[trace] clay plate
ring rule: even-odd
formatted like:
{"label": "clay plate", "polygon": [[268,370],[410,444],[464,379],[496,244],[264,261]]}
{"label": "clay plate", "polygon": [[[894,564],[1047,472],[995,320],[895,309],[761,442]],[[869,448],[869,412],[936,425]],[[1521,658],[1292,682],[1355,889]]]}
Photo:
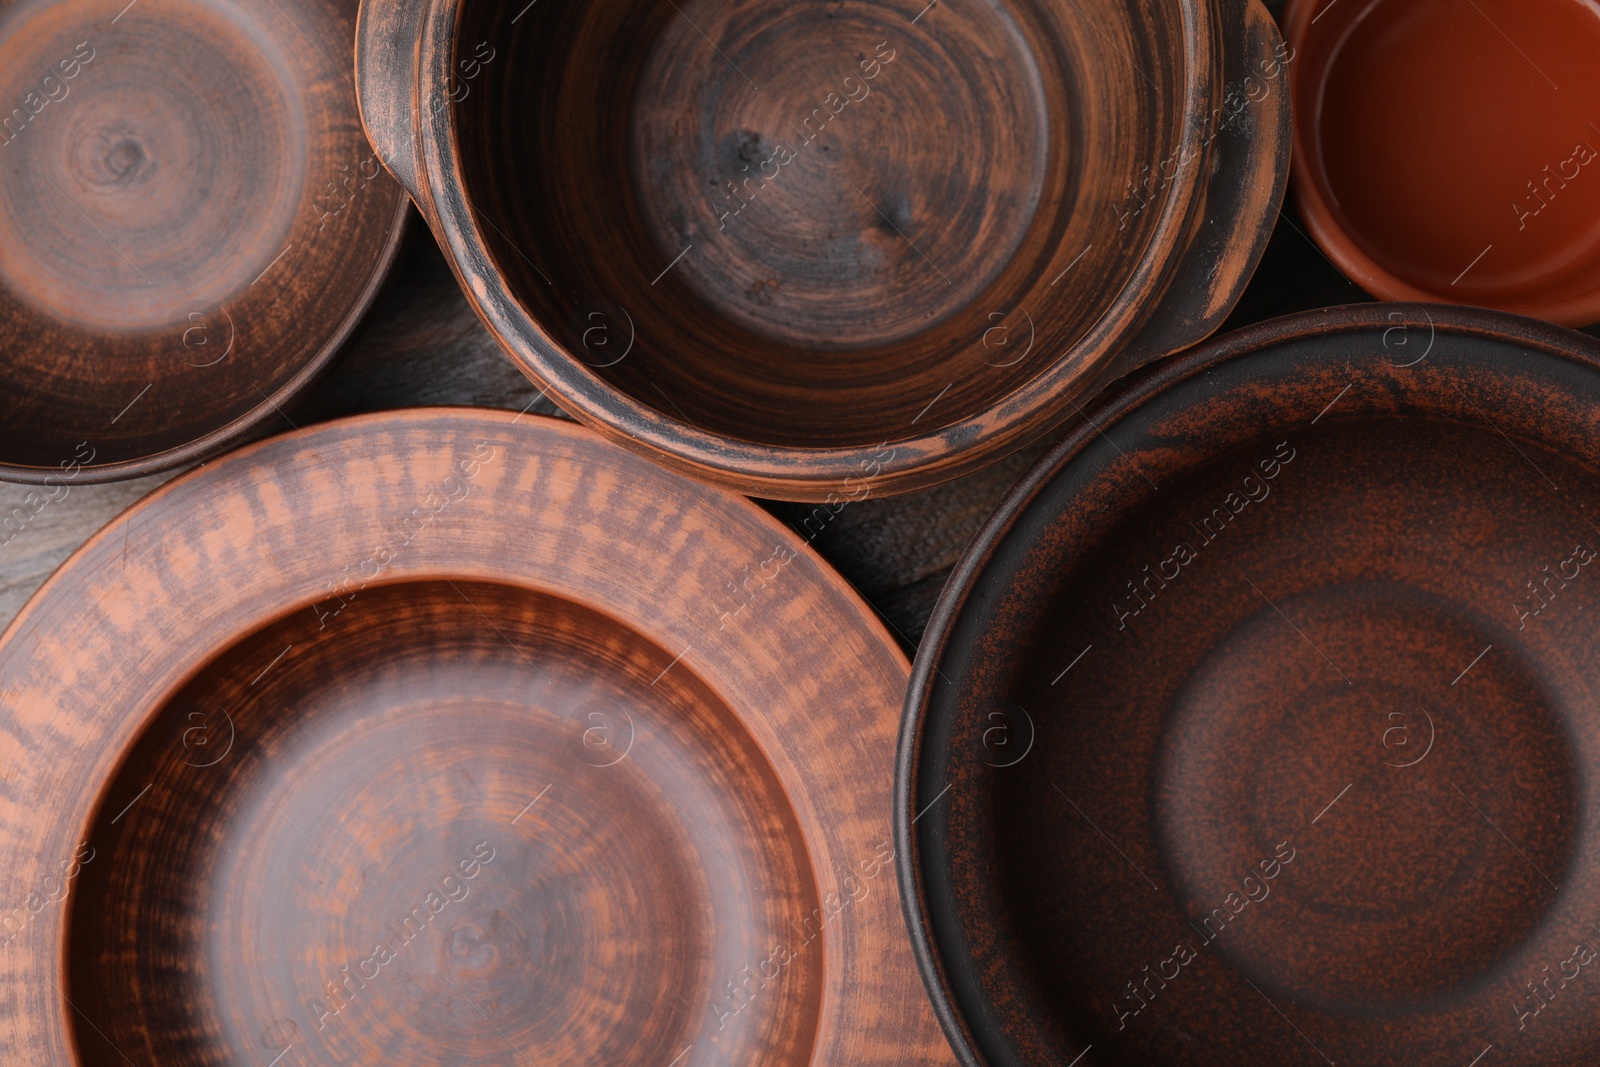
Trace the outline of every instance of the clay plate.
{"label": "clay plate", "polygon": [[4,784],[0,853],[13,894],[4,913],[3,1043],[31,1064],[400,1064],[617,1063],[697,1064],[922,1063],[950,1057],[912,967],[893,878],[887,762],[908,665],[866,606],[782,525],[745,501],[662,471],[568,423],[446,408],[352,419],[264,442],[166,486],[98,535],[56,573],[0,640]]}
{"label": "clay plate", "polygon": [[909,693],[896,790],[901,873],[919,958],[949,1034],[966,1064],[1469,1064],[1478,1056],[1541,1064],[1590,1062],[1597,1034],[1591,1003],[1600,897],[1592,830],[1600,733],[1593,702],[1600,631],[1600,450],[1594,435],[1600,344],[1554,326],[1486,311],[1389,305],[1339,309],[1260,324],[1155,370],[1108,401],[1022,481],[960,564],[923,643]]}
{"label": "clay plate", "polygon": [[369,303],[395,255],[406,214],[405,194],[383,170],[360,130],[352,73],[356,4],[351,0],[279,0],[259,6],[212,0],[8,0],[0,5],[0,478],[27,482],[102,481],[170,468],[215,452],[278,413],[323,370]]}

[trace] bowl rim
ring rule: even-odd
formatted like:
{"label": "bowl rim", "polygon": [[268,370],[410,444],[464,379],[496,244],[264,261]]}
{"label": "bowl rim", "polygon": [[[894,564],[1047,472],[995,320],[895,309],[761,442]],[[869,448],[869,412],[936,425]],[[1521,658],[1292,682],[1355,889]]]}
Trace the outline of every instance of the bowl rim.
{"label": "bowl rim", "polygon": [[[1396,276],[1363,250],[1354,235],[1342,225],[1312,159],[1310,110],[1296,105],[1307,94],[1320,94],[1322,77],[1301,91],[1299,82],[1307,67],[1300,61],[1290,73],[1293,159],[1290,168],[1289,183],[1304,220],[1316,244],[1342,272],[1376,298],[1387,301],[1451,303],[1447,294],[1422,289]],[[1498,310],[1547,320],[1556,324],[1574,328],[1600,321],[1600,274],[1587,292],[1557,300],[1526,300],[1499,306]],[[1323,0],[1287,0],[1282,20],[1283,34],[1298,60],[1304,54],[1306,36],[1318,16],[1311,15],[1313,5],[1324,11],[1333,5]],[[1327,64],[1316,67],[1314,72],[1326,77]],[[1368,7],[1382,0],[1366,0]]]}
{"label": "bowl rim", "polygon": [[327,373],[365,317],[395,267],[411,225],[409,202],[398,182],[390,177],[396,202],[383,243],[371,265],[365,285],[318,350],[284,383],[246,412],[205,434],[158,452],[115,462],[82,464],[70,475],[60,468],[18,464],[0,460],[0,481],[29,485],[50,486],[64,481],[81,485],[113,482],[161,473],[214,457],[253,433],[276,414],[287,419],[285,409],[301,397]]}
{"label": "bowl rim", "polygon": [[[1218,149],[1204,139],[1202,115],[1221,89],[1225,44],[1216,12],[1231,0],[1179,0],[1186,44],[1181,130],[1173,158],[1189,153],[1199,160],[1186,183],[1172,185],[1149,241],[1116,298],[1076,344],[1000,400],[949,425],[880,444],[810,448],[774,445],[706,432],[682,417],[669,416],[607,382],[545,331],[503,282],[479,222],[481,214],[469,203],[454,108],[417,108],[419,192],[467,298],[508,356],[563,409],[607,437],[683,473],[758,496],[800,500],[837,499],[839,490],[885,495],[925,487],[980,468],[1025,445],[1069,417],[1122,346],[1155,311],[1195,227],[1195,215],[1204,208],[1206,175]],[[414,92],[420,100],[448,98],[462,0],[425,0]],[[1070,352],[1088,353],[1092,358],[1070,358]]]}
{"label": "bowl rim", "polygon": [[1499,341],[1600,371],[1600,343],[1585,334],[1541,320],[1497,310],[1421,303],[1363,303],[1301,312],[1255,323],[1210,340],[1184,354],[1141,370],[1115,391],[1101,396],[1082,421],[1049,449],[1007,493],[969,543],[944,586],[918,648],[906,692],[895,764],[894,825],[897,873],[906,920],[919,970],[936,1014],[963,1067],[989,1067],[955,994],[943,952],[930,923],[921,850],[913,828],[921,771],[923,738],[933,714],[931,703],[941,661],[990,561],[1026,520],[1038,496],[1102,434],[1161,394],[1230,360],[1289,345],[1305,339],[1392,329],[1422,329]]}
{"label": "bowl rim", "polygon": [[[497,409],[440,406],[369,413],[266,438],[164,484],[102,528],[61,565],[0,635],[0,732],[41,743],[11,787],[36,799],[0,813],[0,852],[15,860],[17,884],[37,884],[55,853],[47,844],[93,828],[124,759],[179,690],[222,649],[274,621],[334,595],[343,558],[358,559],[398,540],[396,518],[484,441],[497,450],[482,462],[482,489],[439,509],[438,526],[370,580],[372,586],[438,578],[496,580],[577,601],[628,626],[696,674],[736,714],[788,799],[810,860],[818,904],[845,872],[879,881],[843,914],[822,919],[811,955],[823,986],[809,1054],[886,1065],[915,1040],[929,1062],[948,1062],[944,1041],[913,977],[888,856],[866,873],[872,837],[889,844],[885,758],[894,743],[898,704],[910,664],[872,607],[789,527],[746,498],[663,470],[570,421]],[[31,983],[0,1024],[0,1034],[40,1062],[75,1062],[76,1030],[66,985],[74,895],[70,883],[58,907],[28,921],[5,970],[51,980]],[[646,581],[632,542],[616,539],[574,554],[561,546],[600,511],[548,506],[570,494],[646,517],[679,562]],[[742,618],[718,630],[723,575],[738,576],[737,560],[776,552],[784,548],[780,576]],[[273,545],[270,566],[250,566],[235,580],[215,582],[216,567],[260,560],[264,527],[290,533]],[[137,594],[177,568],[183,592],[173,598]],[[663,590],[705,607],[703,619],[668,608]],[[360,504],[402,493],[405,506],[388,511]],[[832,694],[832,715],[811,714],[818,694]],[[807,654],[823,646],[825,633],[835,636],[825,663]],[[143,533],[125,555],[127,530],[136,522]]]}

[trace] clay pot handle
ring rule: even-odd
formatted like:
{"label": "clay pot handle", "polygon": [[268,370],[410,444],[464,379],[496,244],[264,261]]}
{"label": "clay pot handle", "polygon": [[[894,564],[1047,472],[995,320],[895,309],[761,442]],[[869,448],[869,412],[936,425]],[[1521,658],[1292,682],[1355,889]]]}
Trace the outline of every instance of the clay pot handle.
{"label": "clay pot handle", "polygon": [[1272,17],[1260,0],[1225,0],[1221,5],[1223,38],[1244,45],[1225,56],[1222,119],[1208,122],[1203,136],[1211,135],[1212,174],[1206,186],[1204,211],[1161,304],[1117,360],[1119,374],[1191,346],[1213,333],[1232,309],[1250,279],[1271,234],[1284,195],[1292,140],[1288,77],[1293,58]]}
{"label": "clay pot handle", "polygon": [[418,130],[416,106],[420,46],[429,0],[363,0],[359,6],[355,60],[357,93],[362,124],[381,162],[406,189],[426,216],[428,212],[421,191],[417,147]]}

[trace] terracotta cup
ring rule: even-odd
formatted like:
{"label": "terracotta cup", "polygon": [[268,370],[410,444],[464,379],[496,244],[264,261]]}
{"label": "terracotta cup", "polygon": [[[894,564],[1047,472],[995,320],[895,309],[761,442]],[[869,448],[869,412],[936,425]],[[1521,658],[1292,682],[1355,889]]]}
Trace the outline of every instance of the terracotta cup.
{"label": "terracotta cup", "polygon": [[906,490],[956,476],[1017,448],[1071,416],[1076,402],[1112,376],[1206,336],[1228,312],[1261,252],[1279,203],[1288,157],[1286,50],[1267,11],[1254,0],[959,4],[880,0],[779,7],[752,1],[567,5],[514,0],[368,0],[358,35],[357,68],[364,123],[379,153],[416,199],[478,311],[514,360],[565,408],[612,439],[688,473],[749,494],[805,500]]}
{"label": "terracotta cup", "polygon": [[1460,1063],[1583,1063],[1600,1029],[1582,984],[1600,958],[1600,863],[1588,832],[1600,747],[1593,695],[1600,683],[1600,450],[1592,426],[1600,391],[1600,342],[1536,320],[1462,308],[1368,304],[1261,323],[1150,370],[1099,406],[1019,483],[957,566],[917,655],[902,732],[896,804],[902,884],[919,959],[948,1033],[964,1064]]}
{"label": "terracotta cup", "polygon": [[7,1061],[44,1067],[251,1064],[501,1067],[513,1063],[792,1067],[952,1062],[910,959],[893,868],[888,765],[909,664],[869,607],[786,527],[748,501],[660,469],[567,421],[472,409],[425,409],[336,421],[259,443],[166,484],[69,558],[0,638],[0,729],[5,771],[0,846],[8,893],[0,903],[0,960],[10,997],[0,1025]]}
{"label": "terracotta cup", "polygon": [[359,128],[350,54],[357,14],[354,0],[282,0],[258,9],[211,0],[9,0],[0,6],[0,479],[49,484],[110,480],[170,468],[215,453],[280,413],[327,365],[374,295],[396,252],[407,210],[403,193],[379,165]]}
{"label": "terracotta cup", "polygon": [[1352,279],[1380,299],[1438,301],[1492,307],[1578,327],[1600,321],[1600,68],[1600,6],[1589,0],[1476,0],[1468,5],[1446,0],[1289,0],[1285,31],[1294,49],[1294,189],[1302,214],[1320,248]]}

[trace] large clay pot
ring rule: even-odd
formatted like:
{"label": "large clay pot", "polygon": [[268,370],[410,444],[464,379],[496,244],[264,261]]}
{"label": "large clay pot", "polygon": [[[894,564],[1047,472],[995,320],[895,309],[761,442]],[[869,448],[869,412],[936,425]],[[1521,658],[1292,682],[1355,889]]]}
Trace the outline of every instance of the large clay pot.
{"label": "large clay pot", "polygon": [[849,499],[925,486],[976,468],[1052,430],[1110,377],[1200,340],[1221,322],[1248,279],[1275,219],[1288,164],[1287,48],[1257,0],[1021,0],[979,5],[880,0],[804,5],[616,0],[574,6],[518,0],[370,0],[363,8],[356,61],[364,122],[383,159],[416,199],[474,305],[513,360],[567,410],[612,439],[687,473],[745,493],[800,500]]}

